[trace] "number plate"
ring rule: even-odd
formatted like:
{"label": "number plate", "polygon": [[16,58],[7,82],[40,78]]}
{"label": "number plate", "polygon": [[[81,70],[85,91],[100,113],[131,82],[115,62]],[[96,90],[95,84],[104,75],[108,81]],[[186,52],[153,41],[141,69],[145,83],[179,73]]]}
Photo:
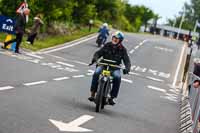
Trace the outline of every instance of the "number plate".
{"label": "number plate", "polygon": [[105,76],[110,76],[111,74],[111,72],[106,70],[103,70],[102,74]]}

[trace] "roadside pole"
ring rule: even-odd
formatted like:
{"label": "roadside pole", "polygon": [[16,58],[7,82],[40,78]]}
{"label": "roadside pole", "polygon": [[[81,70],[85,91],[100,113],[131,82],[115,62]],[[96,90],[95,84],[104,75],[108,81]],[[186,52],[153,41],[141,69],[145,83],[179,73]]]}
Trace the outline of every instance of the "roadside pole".
{"label": "roadside pole", "polygon": [[185,18],[185,7],[183,13],[181,20],[178,31],[177,38],[178,40],[179,38],[179,37],[182,26],[183,23]]}

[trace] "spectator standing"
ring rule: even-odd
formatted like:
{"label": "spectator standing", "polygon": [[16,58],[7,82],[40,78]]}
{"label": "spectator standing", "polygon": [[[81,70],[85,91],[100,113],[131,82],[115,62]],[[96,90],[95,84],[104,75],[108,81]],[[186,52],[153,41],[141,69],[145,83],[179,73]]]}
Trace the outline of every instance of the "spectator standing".
{"label": "spectator standing", "polygon": [[34,23],[30,33],[27,39],[27,43],[34,45],[33,44],[35,39],[39,31],[42,24],[44,24],[42,20],[41,19],[41,15],[37,14],[39,15],[36,15],[34,18]]}
{"label": "spectator standing", "polygon": [[4,42],[4,46],[2,46],[3,49],[7,49],[5,48],[11,43],[16,42],[16,44],[15,53],[19,53],[19,47],[22,41],[23,36],[25,31],[26,20],[26,16],[30,14],[30,10],[27,8],[25,8],[22,13],[17,13],[16,22],[15,26],[14,27],[16,34],[16,38],[6,42]]}

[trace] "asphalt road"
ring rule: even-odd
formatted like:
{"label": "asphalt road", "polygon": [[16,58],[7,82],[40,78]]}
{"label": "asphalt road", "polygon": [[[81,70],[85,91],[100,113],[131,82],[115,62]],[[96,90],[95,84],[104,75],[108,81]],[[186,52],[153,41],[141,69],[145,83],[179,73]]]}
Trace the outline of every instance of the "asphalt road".
{"label": "asphalt road", "polygon": [[179,108],[178,104],[180,92],[179,86],[184,63],[180,60],[185,58],[185,54],[183,42],[157,36],[127,33],[124,44],[128,51],[132,64],[132,69],[130,75],[121,77],[123,78],[121,86],[120,93],[115,106],[106,106],[105,110],[99,113],[95,113],[95,105],[87,100],[89,93],[92,72],[95,68],[86,66],[90,61],[94,52],[98,49],[95,43],[95,37],[90,38],[80,42],[76,42],[66,45],[38,53],[30,53],[24,52],[20,55],[16,55],[11,52],[0,50],[0,121],[0,133],[49,133],[72,132],[73,129],[76,133],[87,129],[95,133],[131,133],[135,132],[140,133],[178,133],[178,113]]}

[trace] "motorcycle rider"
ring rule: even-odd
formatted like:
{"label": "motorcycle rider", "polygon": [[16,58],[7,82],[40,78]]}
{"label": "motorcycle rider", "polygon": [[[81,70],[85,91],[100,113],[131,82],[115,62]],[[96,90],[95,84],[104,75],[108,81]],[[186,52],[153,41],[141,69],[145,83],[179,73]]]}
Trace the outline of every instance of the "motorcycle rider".
{"label": "motorcycle rider", "polygon": [[[128,74],[130,70],[131,66],[131,63],[126,49],[122,44],[123,39],[124,41],[124,35],[122,32],[118,31],[112,35],[112,41],[105,44],[104,47],[103,47],[94,54],[91,64],[95,63],[98,59],[102,57],[105,59],[112,60],[116,62],[115,65],[119,65],[123,62],[125,66],[125,68],[123,71],[124,74]],[[109,104],[111,105],[115,105],[114,98],[117,98],[120,86],[121,80],[120,68],[111,68],[111,72],[113,79],[113,84],[112,89],[110,93]],[[101,73],[103,69],[103,66],[97,66],[97,67],[93,75],[90,91],[91,91],[91,95],[88,99],[89,101],[93,101],[95,100],[95,96],[98,86],[98,82],[99,76]]]}
{"label": "motorcycle rider", "polygon": [[105,44],[106,41],[108,36],[109,36],[108,24],[106,23],[104,23],[101,28],[100,28],[98,32],[99,32],[99,35],[97,39],[99,39],[99,37],[102,37],[103,39],[102,44]]}

